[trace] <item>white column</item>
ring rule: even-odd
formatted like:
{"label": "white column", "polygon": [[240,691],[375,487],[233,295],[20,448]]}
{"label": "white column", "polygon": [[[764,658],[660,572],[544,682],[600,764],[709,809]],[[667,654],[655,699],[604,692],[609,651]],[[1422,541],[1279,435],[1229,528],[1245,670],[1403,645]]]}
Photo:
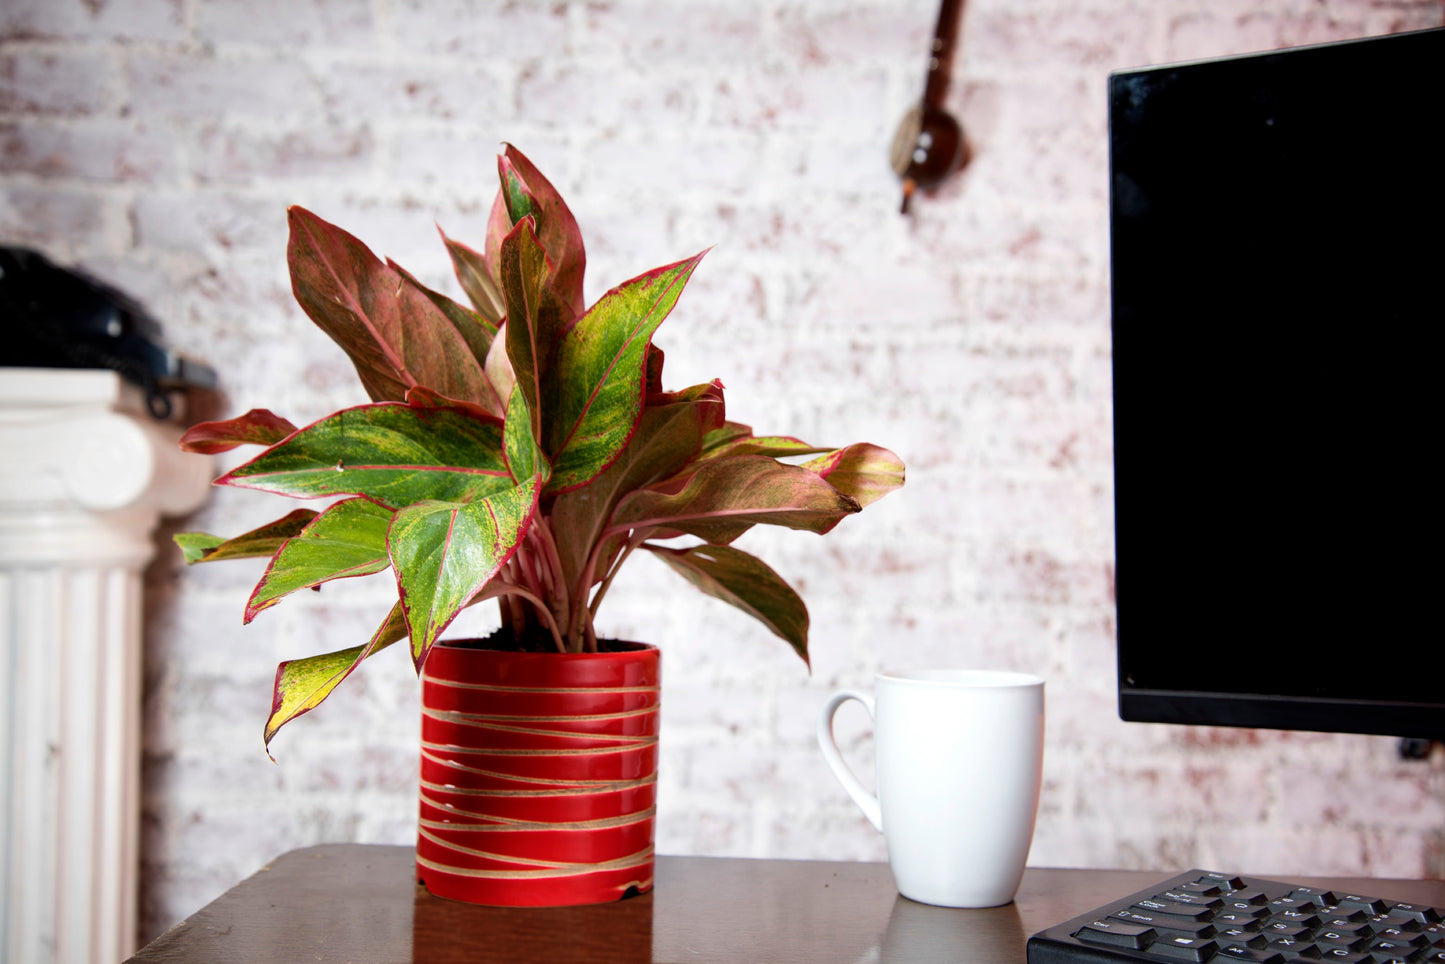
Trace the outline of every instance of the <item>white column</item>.
{"label": "white column", "polygon": [[0,961],[12,964],[115,964],[135,951],[141,740],[141,571],[154,552],[152,533],[161,515],[183,514],[199,506],[209,487],[210,460],[178,452],[179,428],[146,415],[140,394],[111,371],[0,368],[0,869]]}

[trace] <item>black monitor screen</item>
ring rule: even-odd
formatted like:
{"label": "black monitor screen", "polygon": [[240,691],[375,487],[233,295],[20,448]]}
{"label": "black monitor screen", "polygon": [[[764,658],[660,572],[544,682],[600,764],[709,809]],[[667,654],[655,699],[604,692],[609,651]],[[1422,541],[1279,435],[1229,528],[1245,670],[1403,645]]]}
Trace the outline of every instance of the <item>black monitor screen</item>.
{"label": "black monitor screen", "polygon": [[1442,528],[1441,328],[1445,323],[1445,29],[1115,73],[1109,83],[1118,643],[1121,714],[1127,719],[1445,738]]}

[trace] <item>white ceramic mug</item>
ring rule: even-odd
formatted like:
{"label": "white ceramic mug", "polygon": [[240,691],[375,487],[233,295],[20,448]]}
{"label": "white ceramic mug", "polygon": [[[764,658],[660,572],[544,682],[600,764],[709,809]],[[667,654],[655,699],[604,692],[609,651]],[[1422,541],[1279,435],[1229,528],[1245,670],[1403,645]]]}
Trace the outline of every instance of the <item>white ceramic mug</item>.
{"label": "white ceramic mug", "polygon": [[[964,670],[928,670],[876,676],[875,695],[853,690],[835,692],[822,707],[817,734],[824,757],[845,789],[885,838],[890,863],[900,894],[915,901],[949,907],[993,907],[1011,902],[1021,880],[1034,829],[1041,784],[1044,728],[1044,682],[1038,677],[1022,673]],[[831,725],[838,708],[848,700],[860,701],[873,719],[878,794],[874,795],[858,780],[839,753]]]}

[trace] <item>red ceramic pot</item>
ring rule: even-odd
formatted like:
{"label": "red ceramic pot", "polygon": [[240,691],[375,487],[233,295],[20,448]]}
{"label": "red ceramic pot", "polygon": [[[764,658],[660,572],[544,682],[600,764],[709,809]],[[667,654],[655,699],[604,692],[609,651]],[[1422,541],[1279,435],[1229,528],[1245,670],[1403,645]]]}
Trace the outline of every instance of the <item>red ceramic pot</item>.
{"label": "red ceramic pot", "polygon": [[613,642],[611,651],[581,654],[521,653],[443,642],[430,651],[422,673],[422,740],[417,862],[418,879],[436,896],[498,906],[555,906],[606,902],[652,888],[659,693],[659,653],[654,646]]}

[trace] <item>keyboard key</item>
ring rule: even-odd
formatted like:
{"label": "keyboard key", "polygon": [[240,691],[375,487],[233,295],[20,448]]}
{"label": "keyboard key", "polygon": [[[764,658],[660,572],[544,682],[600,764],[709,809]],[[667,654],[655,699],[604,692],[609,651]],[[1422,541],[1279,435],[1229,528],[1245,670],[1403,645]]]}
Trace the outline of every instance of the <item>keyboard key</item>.
{"label": "keyboard key", "polygon": [[1258,932],[1247,931],[1240,929],[1231,929],[1215,934],[1216,941],[1222,945],[1240,945],[1257,949],[1262,948],[1272,943],[1266,936]]}
{"label": "keyboard key", "polygon": [[1297,910],[1293,909],[1285,911],[1270,918],[1271,921],[1277,921],[1301,927],[1317,927],[1320,923],[1320,919],[1310,910]]}
{"label": "keyboard key", "polygon": [[1245,883],[1241,878],[1219,873],[1210,872],[1198,877],[1195,882],[1200,883],[1208,882],[1216,885],[1227,891],[1236,891],[1245,887]]}
{"label": "keyboard key", "polygon": [[1142,913],[1153,913],[1193,920],[1207,920],[1214,916],[1214,911],[1209,907],[1179,903],[1175,901],[1151,899],[1140,901],[1129,909]]}
{"label": "keyboard key", "polygon": [[1386,913],[1391,917],[1402,917],[1422,923],[1432,923],[1441,921],[1441,914],[1434,908],[1417,904],[1396,903],[1389,905]]}
{"label": "keyboard key", "polygon": [[[1321,948],[1318,959],[1329,964],[1373,964],[1370,955],[1341,947]],[[1312,956],[1307,953],[1307,957]]]}
{"label": "keyboard key", "polygon": [[1255,949],[1240,945],[1231,945],[1219,949],[1216,960],[1229,960],[1249,962],[1253,964],[1283,964],[1284,956],[1278,952],[1267,948],[1263,949]]}
{"label": "keyboard key", "polygon": [[1331,930],[1317,932],[1314,941],[1322,947],[1342,947],[1352,951],[1361,950],[1369,946],[1372,935],[1351,933]]}
{"label": "keyboard key", "polygon": [[1268,942],[1267,947],[1282,954],[1287,958],[1294,958],[1313,951],[1317,956],[1318,950],[1306,940],[1292,937],[1284,937]]}
{"label": "keyboard key", "polygon": [[1215,913],[1214,919],[1228,926],[1241,926],[1258,919],[1270,917],[1268,909],[1264,907],[1247,906],[1243,908],[1223,908]]}
{"label": "keyboard key", "polygon": [[1183,937],[1177,937],[1167,940],[1156,941],[1149,949],[1151,955],[1167,961],[1200,962],[1207,961],[1218,952],[1223,952],[1214,941],[1207,939],[1199,939]]}
{"label": "keyboard key", "polygon": [[1220,906],[1222,902],[1218,897],[1192,893],[1181,890],[1173,890],[1155,896],[1158,900],[1194,906],[1199,906],[1213,908]]}
{"label": "keyboard key", "polygon": [[1313,932],[1313,927],[1282,921],[1275,920],[1264,923],[1260,928],[1260,932],[1272,938],[1308,938]]}
{"label": "keyboard key", "polygon": [[1240,943],[1249,944],[1253,946],[1267,943],[1267,939],[1256,927],[1233,927],[1217,932],[1216,936],[1220,943]]}
{"label": "keyboard key", "polygon": [[1377,939],[1369,946],[1368,950],[1371,955],[1378,957],[1405,959],[1413,955],[1419,949],[1408,942],[1386,939]]}
{"label": "keyboard key", "polygon": [[1385,901],[1378,898],[1347,894],[1339,896],[1337,905],[1343,909],[1358,909],[1370,914],[1381,914],[1385,912],[1388,906]]}
{"label": "keyboard key", "polygon": [[1292,888],[1288,896],[1299,899],[1308,900],[1318,906],[1332,906],[1338,904],[1338,898],[1332,891],[1322,888],[1300,886]]}
{"label": "keyboard key", "polygon": [[1196,881],[1182,885],[1179,889],[1186,892],[1204,895],[1205,896],[1219,896],[1223,894],[1224,890],[1218,883],[1211,881]]}
{"label": "keyboard key", "polygon": [[1384,928],[1376,928],[1376,935],[1377,939],[1390,941],[1401,944],[1405,944],[1415,948],[1427,946],[1432,942],[1430,936],[1411,929],[1391,926]]}
{"label": "keyboard key", "polygon": [[1154,938],[1154,931],[1151,927],[1106,920],[1098,920],[1085,925],[1073,935],[1076,939],[1094,944],[1138,950],[1144,948]]}

